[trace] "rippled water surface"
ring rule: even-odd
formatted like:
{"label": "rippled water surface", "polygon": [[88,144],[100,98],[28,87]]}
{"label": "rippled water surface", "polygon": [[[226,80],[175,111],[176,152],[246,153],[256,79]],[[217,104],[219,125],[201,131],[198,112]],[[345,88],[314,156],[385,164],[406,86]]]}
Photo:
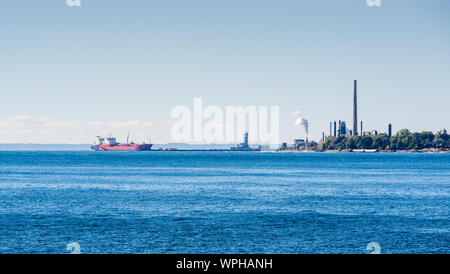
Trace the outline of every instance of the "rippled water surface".
{"label": "rippled water surface", "polygon": [[379,242],[382,253],[450,253],[450,154],[413,154],[277,153],[197,152],[29,152],[0,152],[0,253],[67,253],[66,246],[70,241],[80,243],[82,253],[365,253],[368,242]]}

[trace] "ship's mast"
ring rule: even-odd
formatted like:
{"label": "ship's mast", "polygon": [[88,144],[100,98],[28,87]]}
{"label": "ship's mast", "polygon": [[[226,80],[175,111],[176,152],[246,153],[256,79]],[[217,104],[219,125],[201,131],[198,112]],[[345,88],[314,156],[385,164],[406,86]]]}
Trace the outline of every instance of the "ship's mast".
{"label": "ship's mast", "polygon": [[127,134],[127,144],[129,144],[129,131]]}

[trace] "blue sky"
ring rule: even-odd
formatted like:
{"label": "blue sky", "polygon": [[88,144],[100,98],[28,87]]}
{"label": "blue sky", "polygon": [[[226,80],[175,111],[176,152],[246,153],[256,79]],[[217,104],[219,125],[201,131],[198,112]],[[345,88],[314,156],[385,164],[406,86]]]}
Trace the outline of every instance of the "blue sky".
{"label": "blue sky", "polygon": [[304,134],[302,129],[294,127],[293,111],[298,110],[309,120],[311,138],[319,139],[323,131],[327,132],[329,120],[346,120],[350,125],[352,117],[352,91],[354,78],[359,80],[359,118],[363,120],[367,129],[387,130],[387,124],[392,123],[395,130],[406,128],[416,131],[450,129],[450,2],[446,0],[382,0],[381,7],[369,7],[364,0],[275,0],[196,0],[134,1],[81,0],[81,7],[68,7],[65,0],[37,1],[16,0],[3,2],[0,11],[0,142],[79,143],[91,142],[95,134],[111,133],[120,137],[131,131],[139,141],[151,139],[155,142],[170,142],[170,112],[175,105],[192,106],[194,97],[202,97],[205,105],[280,105],[281,139],[288,141]]}

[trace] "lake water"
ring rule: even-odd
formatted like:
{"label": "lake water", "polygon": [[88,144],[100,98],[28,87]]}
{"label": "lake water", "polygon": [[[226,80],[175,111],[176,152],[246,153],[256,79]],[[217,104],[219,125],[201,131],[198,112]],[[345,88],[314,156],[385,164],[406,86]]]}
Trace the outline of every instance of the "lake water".
{"label": "lake water", "polygon": [[188,152],[104,152],[82,151],[70,152],[20,151],[0,151],[0,253],[68,253],[66,247],[69,242],[78,242],[82,253],[366,253],[367,243],[376,242],[381,246],[381,253],[450,253],[450,154],[362,154],[340,153],[302,153]]}

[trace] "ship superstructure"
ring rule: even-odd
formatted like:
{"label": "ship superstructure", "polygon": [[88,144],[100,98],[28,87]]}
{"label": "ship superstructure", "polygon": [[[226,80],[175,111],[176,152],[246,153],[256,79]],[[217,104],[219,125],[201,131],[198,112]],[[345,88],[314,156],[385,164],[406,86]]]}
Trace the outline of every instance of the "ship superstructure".
{"label": "ship superstructure", "polygon": [[127,139],[127,143],[123,144],[118,142],[117,141],[116,137],[111,137],[104,138],[100,136],[96,136],[96,140],[94,144],[91,145],[91,149],[98,151],[150,151],[153,145],[154,144],[147,144],[143,143],[141,144],[137,144],[132,141],[128,143],[128,136]]}

